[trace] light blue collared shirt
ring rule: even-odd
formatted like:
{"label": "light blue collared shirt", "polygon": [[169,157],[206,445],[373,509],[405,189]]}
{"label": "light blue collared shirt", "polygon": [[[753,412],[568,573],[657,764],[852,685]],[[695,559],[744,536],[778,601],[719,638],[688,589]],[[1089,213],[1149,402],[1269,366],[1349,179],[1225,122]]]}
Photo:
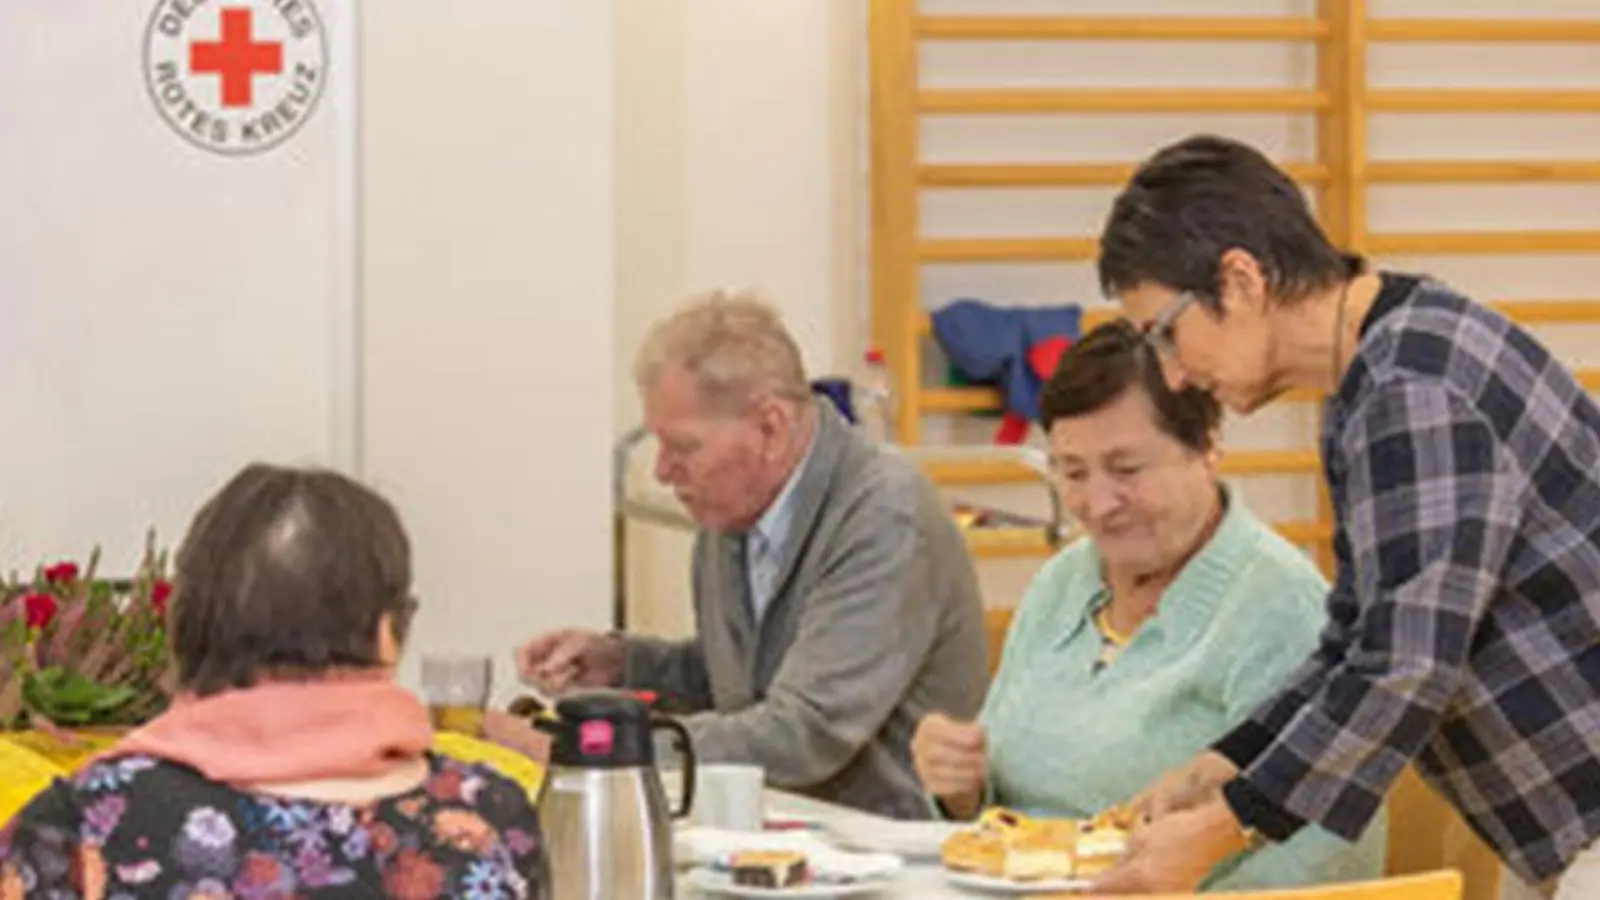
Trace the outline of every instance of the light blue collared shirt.
{"label": "light blue collared shirt", "polygon": [[816,440],[814,435],[804,456],[792,473],[780,493],[745,536],[745,560],[751,608],[755,622],[759,625],[770,602],[782,555],[782,550],[788,537],[792,521],[795,490],[810,460]]}

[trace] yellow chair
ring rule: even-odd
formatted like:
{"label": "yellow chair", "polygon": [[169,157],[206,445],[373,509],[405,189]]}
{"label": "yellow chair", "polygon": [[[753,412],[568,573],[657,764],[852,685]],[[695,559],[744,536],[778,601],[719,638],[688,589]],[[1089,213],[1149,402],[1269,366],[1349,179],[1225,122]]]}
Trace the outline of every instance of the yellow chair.
{"label": "yellow chair", "polygon": [[992,679],[999,667],[1004,646],[1014,612],[1013,608],[991,608],[985,610],[985,628],[987,643],[989,674]]}
{"label": "yellow chair", "polygon": [[1386,874],[1395,876],[1449,869],[1458,871],[1464,879],[1463,900],[1499,900],[1502,865],[1496,853],[1472,831],[1458,812],[1440,797],[1408,766],[1389,794],[1389,841]]}
{"label": "yellow chair", "polygon": [[[1459,873],[1451,870],[1372,881],[1304,888],[1268,890],[1238,893],[1145,895],[1142,900],[1462,900],[1462,880]],[[1082,894],[1051,895],[1051,900],[1096,900],[1094,896]]]}

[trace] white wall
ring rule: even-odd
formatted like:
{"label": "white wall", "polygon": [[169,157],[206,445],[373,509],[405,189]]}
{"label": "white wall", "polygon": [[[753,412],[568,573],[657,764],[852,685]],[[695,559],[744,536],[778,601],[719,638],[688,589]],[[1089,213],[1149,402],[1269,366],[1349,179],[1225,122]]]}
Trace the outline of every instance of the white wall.
{"label": "white wall", "polygon": [[609,623],[611,595],[607,450],[612,426],[613,182],[613,3],[602,0],[487,0],[464,7],[425,0],[373,0],[363,14],[364,462],[367,475],[396,499],[412,528],[423,609],[416,650],[491,650],[501,654],[500,697],[514,693],[506,654],[514,643],[545,627]]}
{"label": "white wall", "polygon": [[[668,311],[689,293],[723,285],[758,285],[782,308],[814,369],[827,370],[855,358],[848,345],[857,341],[862,238],[857,141],[861,137],[859,69],[849,57],[860,50],[864,6],[854,0],[654,0],[619,5],[617,28],[619,231],[619,305],[629,312],[617,322],[619,361],[624,362],[654,316]],[[632,423],[634,403],[627,384],[619,382],[619,422]]]}
{"label": "white wall", "polygon": [[[106,543],[108,568],[131,566],[148,523],[176,542],[197,503],[222,478],[250,459],[336,464],[362,473],[397,502],[413,536],[422,613],[410,662],[431,649],[491,652],[501,659],[500,698],[515,691],[506,662],[516,641],[546,626],[609,622],[611,592],[607,450],[612,426],[614,20],[608,0],[488,0],[463,7],[419,0],[318,0],[333,29],[330,66],[349,77],[359,62],[364,107],[357,121],[348,92],[335,85],[294,140],[259,158],[225,158],[196,150],[166,128],[143,91],[140,50],[151,3],[81,0],[71,3],[0,3],[0,355],[0,566],[9,569]],[[348,27],[360,11],[361,59]]]}
{"label": "white wall", "polygon": [[[341,155],[354,121],[341,86],[351,73],[336,62],[316,113],[289,142],[262,156],[226,157],[196,148],[167,127],[145,90],[141,53],[152,4],[89,0],[75,3],[0,3],[0,249],[0,570],[27,570],[40,559],[83,556],[97,543],[104,547],[103,571],[124,575],[138,562],[146,528],[154,525],[162,542],[176,542],[198,502],[244,461],[349,462],[352,441],[348,276],[355,245],[341,226],[356,189]],[[348,42],[348,20],[333,14],[324,20],[331,48]]]}

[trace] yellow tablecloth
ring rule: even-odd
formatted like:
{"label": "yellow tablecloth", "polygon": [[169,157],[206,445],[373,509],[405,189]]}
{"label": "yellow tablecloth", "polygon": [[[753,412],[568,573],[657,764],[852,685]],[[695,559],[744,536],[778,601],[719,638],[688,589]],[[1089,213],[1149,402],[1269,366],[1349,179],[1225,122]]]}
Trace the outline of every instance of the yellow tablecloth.
{"label": "yellow tablecloth", "polygon": [[[82,761],[112,743],[116,737],[111,735],[88,736],[81,746],[66,745],[38,732],[12,732],[0,735],[0,823],[4,824],[54,779],[70,772]],[[543,775],[543,767],[525,756],[492,743],[454,733],[438,733],[433,748],[443,755],[469,762],[486,764],[515,781],[525,789],[532,800],[536,800]]]}
{"label": "yellow tablecloth", "polygon": [[436,733],[434,748],[440,754],[467,762],[486,764],[515,781],[524,788],[531,800],[536,802],[544,773],[544,767],[524,755],[491,742],[451,732]]}
{"label": "yellow tablecloth", "polygon": [[0,773],[4,773],[0,780],[0,826],[8,821],[36,794],[48,786],[55,777],[63,774],[64,770],[43,756],[6,737],[0,737]]}
{"label": "yellow tablecloth", "polygon": [[9,744],[31,752],[44,759],[63,771],[71,771],[83,761],[114,744],[124,731],[110,730],[73,732],[70,739],[58,738],[41,731],[20,731],[0,732],[0,744]]}

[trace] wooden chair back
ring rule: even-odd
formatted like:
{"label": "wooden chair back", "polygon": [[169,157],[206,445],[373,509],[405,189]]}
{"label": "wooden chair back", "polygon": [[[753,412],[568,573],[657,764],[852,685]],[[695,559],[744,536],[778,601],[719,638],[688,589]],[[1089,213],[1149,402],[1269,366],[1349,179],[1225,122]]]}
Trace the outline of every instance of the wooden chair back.
{"label": "wooden chair back", "polygon": [[1001,656],[1013,614],[1012,608],[990,608],[985,610],[985,628],[987,640],[989,675],[992,680],[999,667]]}
{"label": "wooden chair back", "polygon": [[1430,788],[1409,765],[1389,794],[1388,851],[1386,874],[1396,876],[1446,869],[1460,871],[1464,880],[1463,900],[1499,900],[1502,865],[1494,851],[1471,830],[1459,813]]}

